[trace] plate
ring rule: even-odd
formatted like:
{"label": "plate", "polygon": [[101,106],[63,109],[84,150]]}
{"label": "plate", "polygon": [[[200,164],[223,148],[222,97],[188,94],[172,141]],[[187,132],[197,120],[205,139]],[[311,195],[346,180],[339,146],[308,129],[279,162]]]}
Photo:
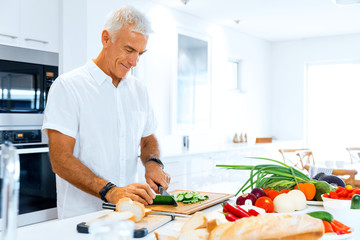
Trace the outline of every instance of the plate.
{"label": "plate", "polygon": [[322,206],[323,205],[323,201],[307,201],[307,205],[314,206]]}
{"label": "plate", "polygon": [[354,236],[354,229],[351,230],[353,230],[352,232],[348,234],[336,235],[326,235],[326,234],[321,238],[319,239],[322,240],[343,240],[351,238]]}

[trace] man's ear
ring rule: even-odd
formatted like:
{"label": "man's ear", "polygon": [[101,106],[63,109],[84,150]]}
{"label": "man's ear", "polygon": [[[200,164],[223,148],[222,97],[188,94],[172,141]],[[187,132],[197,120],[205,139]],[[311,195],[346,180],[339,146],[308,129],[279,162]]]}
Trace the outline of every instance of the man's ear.
{"label": "man's ear", "polygon": [[103,46],[104,47],[108,46],[111,42],[111,37],[108,31],[109,30],[103,30],[101,37],[102,42]]}

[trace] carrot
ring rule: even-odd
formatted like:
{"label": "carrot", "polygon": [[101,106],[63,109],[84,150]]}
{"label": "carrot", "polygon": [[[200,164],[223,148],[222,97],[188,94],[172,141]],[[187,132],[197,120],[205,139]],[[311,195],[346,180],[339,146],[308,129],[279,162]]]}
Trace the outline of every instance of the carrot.
{"label": "carrot", "polygon": [[[305,196],[308,201],[313,199],[315,197],[316,193],[316,188],[314,184],[307,182],[303,183],[298,183],[300,189],[299,190],[304,193]],[[295,184],[294,189],[298,189],[297,184],[296,186]]]}
{"label": "carrot", "polygon": [[322,220],[324,227],[325,233],[334,232],[332,225],[327,221],[323,220]]}

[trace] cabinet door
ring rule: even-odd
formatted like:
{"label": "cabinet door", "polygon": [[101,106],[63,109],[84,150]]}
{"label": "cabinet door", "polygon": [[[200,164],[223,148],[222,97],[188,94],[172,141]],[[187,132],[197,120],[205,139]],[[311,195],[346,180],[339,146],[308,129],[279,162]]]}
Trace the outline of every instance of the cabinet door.
{"label": "cabinet door", "polygon": [[20,27],[20,0],[1,0],[0,3],[0,44],[12,45],[16,45],[19,43]]}
{"label": "cabinet door", "polygon": [[50,51],[58,52],[59,24],[59,9],[60,5],[58,0],[21,0],[20,16],[21,22],[21,28],[22,46],[29,48],[33,48]]}

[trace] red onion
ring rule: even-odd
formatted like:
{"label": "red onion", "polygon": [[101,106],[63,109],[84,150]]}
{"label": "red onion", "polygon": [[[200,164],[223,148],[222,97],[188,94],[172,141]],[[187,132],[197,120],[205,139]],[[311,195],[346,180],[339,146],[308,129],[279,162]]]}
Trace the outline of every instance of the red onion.
{"label": "red onion", "polygon": [[255,188],[250,192],[253,194],[258,198],[265,196],[266,196],[266,194],[263,189],[257,187]]}
{"label": "red onion", "polygon": [[252,205],[255,205],[255,200],[256,202],[257,198],[254,194],[250,193],[246,193],[242,195],[237,198],[236,203],[238,205],[245,205],[245,201],[248,199],[250,199],[252,201]]}

